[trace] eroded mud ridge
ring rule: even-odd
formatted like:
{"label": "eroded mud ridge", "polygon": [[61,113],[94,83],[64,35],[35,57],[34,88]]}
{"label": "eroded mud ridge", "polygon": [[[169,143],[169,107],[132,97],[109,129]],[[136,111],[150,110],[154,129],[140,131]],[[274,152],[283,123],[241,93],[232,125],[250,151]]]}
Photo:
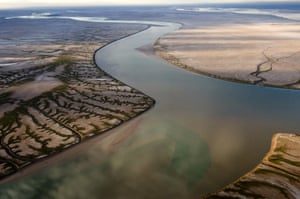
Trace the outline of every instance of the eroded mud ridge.
{"label": "eroded mud ridge", "polygon": [[[138,115],[151,107],[155,103],[151,98],[136,90],[122,83],[106,74],[93,64],[92,55],[99,45],[86,44],[74,45],[69,45],[19,46],[14,50],[8,47],[9,55],[0,57],[0,156],[0,179],[16,172],[20,169],[50,155],[61,151],[87,138],[104,132]],[[25,57],[28,50],[30,56]]]}
{"label": "eroded mud ridge", "polygon": [[300,154],[299,156],[300,144],[300,135],[286,134],[279,133],[273,137],[271,150],[259,165],[252,171],[219,192],[211,195],[206,198],[279,198],[277,199],[286,198],[298,198],[299,196],[300,183],[299,179],[300,175],[299,163]]}

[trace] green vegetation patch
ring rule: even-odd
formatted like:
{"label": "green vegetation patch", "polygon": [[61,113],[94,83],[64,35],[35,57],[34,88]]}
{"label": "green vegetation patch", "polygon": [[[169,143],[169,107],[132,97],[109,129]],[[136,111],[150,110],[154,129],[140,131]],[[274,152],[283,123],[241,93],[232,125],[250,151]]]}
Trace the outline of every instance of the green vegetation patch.
{"label": "green vegetation patch", "polygon": [[71,56],[66,55],[62,55],[58,57],[57,58],[53,63],[55,66],[64,65],[71,65],[75,63],[74,57],[73,59]]}

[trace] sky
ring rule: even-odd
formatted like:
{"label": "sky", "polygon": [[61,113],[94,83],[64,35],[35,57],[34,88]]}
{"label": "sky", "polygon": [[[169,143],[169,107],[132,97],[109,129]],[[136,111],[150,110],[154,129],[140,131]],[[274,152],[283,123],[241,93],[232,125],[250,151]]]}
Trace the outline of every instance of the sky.
{"label": "sky", "polygon": [[[173,1],[167,0],[112,0],[0,0],[0,9],[13,8],[39,7],[56,6],[80,6],[103,5],[151,5],[156,4],[154,5],[165,4],[184,4],[193,3],[197,4],[204,3],[218,3],[241,2],[250,2],[254,0],[171,0]],[[280,0],[260,0],[259,2],[278,1]],[[290,0],[286,0],[284,1],[288,1]]]}

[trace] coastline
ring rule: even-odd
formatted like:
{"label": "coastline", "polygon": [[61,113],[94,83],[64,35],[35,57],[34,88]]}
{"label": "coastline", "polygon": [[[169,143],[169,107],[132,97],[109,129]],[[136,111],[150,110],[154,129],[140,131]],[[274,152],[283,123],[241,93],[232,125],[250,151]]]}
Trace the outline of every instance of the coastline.
{"label": "coastline", "polygon": [[202,75],[208,76],[209,77],[218,79],[228,81],[245,84],[254,84],[251,82],[233,78],[224,77],[220,75],[214,74],[197,69],[190,66],[184,63],[174,56],[170,55],[167,51],[163,50],[157,46],[159,45],[155,43],[154,48],[154,53],[159,57],[173,65],[188,71]]}
{"label": "coastline", "polygon": [[271,198],[277,199],[284,198],[297,198],[299,193],[300,185],[299,181],[300,173],[299,161],[300,157],[298,152],[300,149],[300,135],[294,134],[278,133],[273,136],[271,146],[269,151],[261,162],[257,167],[234,182],[228,185],[218,192],[210,194],[203,198],[210,198],[235,197],[242,198],[246,197]]}
{"label": "coastline", "polygon": [[[300,184],[298,180],[300,171],[299,163],[300,157],[297,153],[300,149],[300,135],[294,134],[277,133],[273,136],[270,149],[262,161],[250,172],[240,177],[235,181],[229,184],[219,191],[204,196],[203,198],[220,198],[227,197],[225,198],[239,197],[243,198],[245,197],[280,198],[295,198],[299,195]],[[156,55],[171,64],[188,71],[214,78],[222,80],[245,84],[249,84],[282,89],[300,90],[299,86],[298,88],[299,81],[285,85],[276,85],[263,82],[267,80],[262,77],[258,77],[262,79],[252,81],[232,77],[223,76],[216,73],[212,73],[199,69],[188,64],[173,54],[176,50],[181,50],[174,47],[176,44],[168,46],[167,42],[160,44],[161,38],[159,38],[153,46]],[[259,63],[256,70],[252,75],[258,76],[263,73],[271,71],[273,69],[268,68],[264,71],[259,68],[260,64]]]}
{"label": "coastline", "polygon": [[173,65],[188,71],[202,75],[213,78],[236,83],[244,84],[257,85],[265,87],[278,88],[282,89],[299,90],[300,88],[296,87],[298,88],[292,87],[296,84],[299,84],[300,82],[296,82],[291,84],[279,86],[265,83],[264,84],[258,83],[254,81],[240,79],[232,77],[227,77],[220,75],[211,73],[198,69],[192,67],[184,63],[177,58],[169,54],[169,53],[154,46],[154,51],[155,55],[156,55],[169,63]]}
{"label": "coastline", "polygon": [[[223,27],[202,27],[184,28],[159,38],[153,46],[155,52],[159,57],[176,66],[192,72],[210,77],[233,82],[280,88],[296,89],[300,89],[299,78],[297,66],[299,59],[299,52],[300,44],[295,33],[299,28],[299,23],[262,23],[253,25],[227,25]],[[267,32],[262,31],[267,29]]]}

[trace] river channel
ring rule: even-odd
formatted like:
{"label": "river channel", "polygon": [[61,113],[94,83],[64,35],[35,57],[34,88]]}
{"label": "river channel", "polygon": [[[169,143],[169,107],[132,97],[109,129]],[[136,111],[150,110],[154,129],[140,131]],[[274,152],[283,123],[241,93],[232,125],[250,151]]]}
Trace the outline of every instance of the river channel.
{"label": "river channel", "polygon": [[160,36],[180,28],[178,24],[166,23],[158,23],[147,30],[114,42],[106,46],[97,52],[95,56],[97,65],[112,76],[145,93],[156,100],[156,105],[149,111],[138,118],[118,128],[113,136],[121,136],[112,145],[106,146],[104,142],[112,141],[109,135],[103,141],[94,143],[89,147],[70,160],[21,179],[15,182],[3,185],[0,192],[14,194],[23,198],[33,198],[41,194],[47,198],[193,198],[220,189],[254,167],[264,156],[269,149],[272,135],[277,132],[299,133],[300,97],[300,91],[265,87],[236,83],[215,79],[180,69],[168,63],[155,55],[143,53],[135,49],[154,43]]}
{"label": "river channel", "polygon": [[154,109],[144,115],[144,119],[137,132],[151,139],[153,131],[175,142],[157,149],[157,153],[163,153],[174,146],[172,163],[177,172],[187,176],[192,182],[194,177],[198,177],[198,188],[204,191],[212,191],[235,179],[255,166],[263,157],[269,149],[272,135],[277,132],[286,132],[295,133],[300,131],[299,121],[300,109],[298,102],[300,95],[299,91],[274,88],[228,82],[192,73],[175,67],[157,57],[143,54],[135,49],[153,43],[163,34],[174,31],[179,27],[175,24],[169,24],[163,27],[155,26],[143,32],[116,42],[102,49],[96,54],[97,64],[103,69],[118,79],[144,92],[158,101]]}

